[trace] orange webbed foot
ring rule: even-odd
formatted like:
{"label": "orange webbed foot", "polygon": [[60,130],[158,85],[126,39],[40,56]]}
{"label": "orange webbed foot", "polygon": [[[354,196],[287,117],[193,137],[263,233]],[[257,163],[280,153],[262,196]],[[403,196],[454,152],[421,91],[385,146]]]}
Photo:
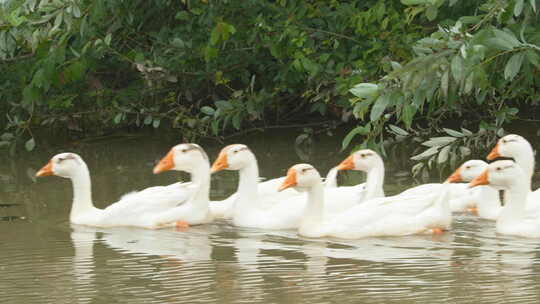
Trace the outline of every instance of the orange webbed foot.
{"label": "orange webbed foot", "polygon": [[476,207],[471,207],[473,208],[468,208],[467,211],[472,214],[474,215],[478,215],[478,208]]}
{"label": "orange webbed foot", "polygon": [[432,230],[432,234],[435,235],[440,235],[445,233],[445,230],[444,230],[440,228],[433,228]]}
{"label": "orange webbed foot", "polygon": [[190,227],[189,223],[185,221],[176,221],[175,224],[175,228],[176,226],[177,230],[184,230]]}

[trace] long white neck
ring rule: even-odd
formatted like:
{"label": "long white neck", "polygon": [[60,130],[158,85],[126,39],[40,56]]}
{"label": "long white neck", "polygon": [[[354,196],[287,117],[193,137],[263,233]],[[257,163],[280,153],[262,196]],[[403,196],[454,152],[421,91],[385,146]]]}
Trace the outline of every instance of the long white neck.
{"label": "long white neck", "polygon": [[366,201],[371,199],[385,196],[383,188],[384,180],[384,163],[380,159],[376,166],[372,168],[367,172],[366,185],[366,195],[365,199]]}
{"label": "long white neck", "polygon": [[79,170],[74,173],[70,178],[72,182],[73,190],[73,199],[71,211],[70,215],[70,219],[90,211],[94,210],[95,208],[92,202],[91,191],[91,182],[89,172],[87,166],[84,164],[82,164]]}
{"label": "long white neck", "polygon": [[299,232],[303,235],[317,237],[322,235],[321,231],[323,226],[324,220],[324,189],[322,183],[317,183],[317,184],[309,188],[307,198],[307,205],[304,212],[299,228]]}
{"label": "long white neck", "polygon": [[203,162],[196,167],[194,169],[191,173],[191,179],[193,184],[197,185],[197,189],[192,199],[192,202],[195,208],[199,209],[202,211],[208,210],[209,201],[210,181],[210,166],[208,161]]}
{"label": "long white neck", "polygon": [[238,198],[235,203],[234,207],[235,211],[235,214],[246,214],[248,210],[251,210],[260,206],[257,204],[259,171],[256,160],[251,162],[245,167],[239,170],[239,182],[237,191],[238,193]]}
{"label": "long white neck", "polygon": [[478,210],[478,214],[481,218],[494,219],[498,217],[501,207],[498,190],[494,189],[489,186],[479,186],[470,190],[474,191],[474,198],[476,202]]}
{"label": "long white neck", "polygon": [[[531,147],[528,149],[524,149],[518,153],[513,157],[515,161],[523,170],[527,175],[528,179],[531,179],[534,173],[534,169],[535,163],[534,154]],[[528,187],[529,191],[530,191],[530,186]]]}
{"label": "long white neck", "polygon": [[498,225],[510,224],[518,222],[525,216],[525,208],[528,194],[530,190],[531,184],[530,179],[523,179],[516,182],[509,187],[505,192],[505,205],[501,211],[497,224]]}

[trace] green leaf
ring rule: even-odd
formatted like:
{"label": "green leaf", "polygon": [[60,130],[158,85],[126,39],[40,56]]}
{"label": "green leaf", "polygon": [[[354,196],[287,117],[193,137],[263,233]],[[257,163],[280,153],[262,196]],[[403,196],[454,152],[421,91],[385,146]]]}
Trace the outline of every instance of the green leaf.
{"label": "green leaf", "polygon": [[367,128],[363,126],[358,126],[350,131],[345,137],[343,140],[342,145],[342,151],[346,149],[350,143],[353,138],[357,135],[364,135],[368,133],[370,131],[365,129]]}
{"label": "green leaf", "polygon": [[398,70],[402,68],[402,65],[399,63],[395,61],[391,61],[391,65],[393,70],[396,71],[394,70]]}
{"label": "green leaf", "polygon": [[438,146],[434,146],[436,147],[431,147],[423,152],[419,154],[412,157],[410,158],[413,160],[420,160],[425,159],[437,153],[439,148]]}
{"label": "green leaf", "polygon": [[446,128],[443,128],[444,131],[449,135],[455,137],[463,137],[466,136],[462,133],[461,132]]}
{"label": "green leaf", "polygon": [[39,89],[29,84],[29,85],[24,88],[23,91],[23,100],[26,102],[24,103],[30,104],[39,100],[41,94]]}
{"label": "green leaf", "polygon": [[156,129],[160,126],[160,120],[161,119],[157,118],[153,120],[152,124],[153,128],[157,128]]}
{"label": "green leaf", "polygon": [[175,19],[185,21],[189,20],[189,14],[185,11],[181,11],[179,12],[175,15]]}
{"label": "green leaf", "polygon": [[441,78],[441,82],[440,86],[444,97],[446,98],[448,96],[449,80],[449,71],[445,71]]}
{"label": "green leaf", "polygon": [[465,157],[471,154],[471,149],[467,147],[463,146],[459,147],[459,148],[461,155],[461,157]]}
{"label": "green leaf", "polygon": [[35,143],[34,138],[29,139],[25,144],[25,147],[27,151],[32,151],[35,147]]}
{"label": "green leaf", "polygon": [[216,107],[224,111],[228,110],[232,110],[234,108],[232,104],[228,101],[224,100],[219,100],[215,102]]}
{"label": "green leaf", "polygon": [[448,160],[449,152],[451,148],[451,145],[450,145],[443,147],[440,151],[437,160],[437,161],[439,164],[443,164],[444,163]]}
{"label": "green leaf", "polygon": [[530,0],[530,4],[533,10],[533,12],[536,12],[536,0]]}
{"label": "green leaf", "polygon": [[113,120],[115,124],[119,124],[120,123],[122,119],[123,113],[118,113],[114,118]]}
{"label": "green leaf", "polygon": [[398,135],[404,136],[408,136],[409,134],[408,132],[403,129],[396,126],[392,124],[390,124],[388,125],[391,130]]}
{"label": "green leaf", "polygon": [[69,83],[74,81],[78,81],[82,79],[85,74],[87,69],[87,65],[84,62],[80,61],[76,61],[71,64],[64,69],[64,79],[65,83]]}
{"label": "green leaf", "polygon": [[532,64],[537,68],[540,69],[540,57],[536,51],[531,50],[527,50],[526,53],[528,61]]}
{"label": "green leaf", "polygon": [[517,39],[513,33],[501,30],[495,29],[494,29],[492,30],[497,40],[497,41],[502,44],[500,46],[504,47],[506,50],[510,50],[520,45],[521,44],[518,39]]}
{"label": "green leaf", "polygon": [[514,11],[513,11],[515,16],[517,17],[522,14],[523,8],[524,0],[516,0],[514,6]]}
{"label": "green leaf", "polygon": [[216,45],[218,43],[220,36],[220,32],[219,34],[218,27],[220,26],[219,24],[212,30],[210,38],[210,44],[212,45]]}
{"label": "green leaf", "polygon": [[204,55],[205,61],[209,62],[209,61],[218,56],[218,49],[210,46],[206,46],[204,49]]}
{"label": "green leaf", "polygon": [[238,113],[234,115],[232,119],[232,124],[235,129],[239,130],[241,126],[241,117],[240,113]]}
{"label": "green leaf", "polygon": [[367,112],[369,108],[370,104],[368,101],[362,101],[364,102],[359,102],[355,103],[353,110],[353,115],[357,118],[363,120],[365,115]]}
{"label": "green leaf", "polygon": [[514,54],[507,63],[504,72],[504,76],[506,80],[512,80],[517,74],[520,70],[523,60],[524,56],[524,52],[519,52],[521,53]]}
{"label": "green leaf", "polygon": [[455,141],[456,139],[456,137],[452,137],[444,136],[442,137],[434,137],[422,143],[422,145],[429,147],[439,147],[447,145]]}
{"label": "green leaf", "polygon": [[106,45],[110,46],[110,45],[112,38],[112,34],[110,33],[108,33],[105,38],[104,40]]}
{"label": "green leaf", "polygon": [[462,127],[461,130],[463,133],[464,134],[467,136],[469,136],[473,135],[473,131],[472,133],[471,131],[467,129]]}
{"label": "green leaf", "polygon": [[411,127],[412,121],[417,110],[415,107],[409,104],[405,104],[403,107],[401,115],[401,119],[405,124],[407,128],[410,128]]}
{"label": "green leaf", "polygon": [[390,101],[390,94],[380,95],[379,97],[376,101],[372,107],[370,115],[370,121],[374,121],[378,120],[386,108]]}
{"label": "green leaf", "polygon": [[211,107],[207,106],[203,106],[201,109],[201,112],[205,114],[210,116],[214,114],[215,112],[215,110]]}
{"label": "green leaf", "polygon": [[59,12],[56,16],[53,27],[52,28],[49,32],[49,33],[53,33],[59,28],[62,23],[63,17],[63,12],[59,10],[58,12]]}
{"label": "green leaf", "polygon": [[413,166],[411,170],[413,174],[413,176],[417,176],[422,170],[424,167],[424,163],[422,163],[420,162]]}
{"label": "green leaf", "polygon": [[431,21],[435,20],[437,16],[438,10],[438,8],[436,6],[432,5],[428,7],[425,13],[428,20]]}
{"label": "green leaf", "polygon": [[407,6],[420,5],[429,4],[430,2],[430,0],[401,0],[401,3]]}
{"label": "green leaf", "polygon": [[80,9],[78,5],[74,4],[73,6],[72,4],[72,9],[73,15],[75,18],[79,18],[81,17],[81,13]]}
{"label": "green leaf", "polygon": [[0,136],[0,139],[3,141],[9,141],[13,139],[14,137],[14,135],[12,133],[6,132],[4,133]]}
{"label": "green leaf", "polygon": [[458,54],[459,55],[455,55],[451,62],[451,67],[452,75],[457,84],[461,82],[464,75],[464,72],[463,61],[462,57]]}
{"label": "green leaf", "polygon": [[361,83],[354,86],[354,87],[349,90],[349,92],[358,97],[364,99],[368,99],[373,98],[378,95],[379,88],[377,84],[369,83]]}
{"label": "green leaf", "polygon": [[150,115],[147,115],[145,118],[143,123],[146,125],[150,125],[152,123],[153,119],[154,118]]}
{"label": "green leaf", "polygon": [[466,79],[465,83],[465,87],[464,87],[463,91],[465,94],[469,94],[471,91],[473,87],[474,75],[472,72]]}

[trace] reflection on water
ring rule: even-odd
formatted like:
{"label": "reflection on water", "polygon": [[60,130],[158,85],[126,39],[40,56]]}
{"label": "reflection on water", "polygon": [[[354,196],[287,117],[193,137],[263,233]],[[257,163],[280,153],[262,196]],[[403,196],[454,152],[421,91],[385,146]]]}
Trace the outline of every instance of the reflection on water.
{"label": "reflection on water", "polygon": [[[539,273],[537,269],[540,260],[537,240],[496,236],[493,222],[480,220],[470,215],[455,216],[453,232],[438,236],[411,236],[395,238],[373,238],[349,241],[334,239],[308,239],[300,237],[293,231],[265,231],[254,229],[238,229],[223,221],[182,231],[172,229],[156,231],[133,228],[101,229],[71,225],[67,222],[71,197],[71,188],[68,181],[58,178],[48,178],[34,182],[32,173],[57,152],[70,150],[81,154],[88,163],[92,174],[96,206],[105,206],[130,190],[171,183],[186,176],[176,172],[155,176],[151,174],[152,165],[176,142],[172,137],[148,138],[135,140],[70,146],[28,155],[13,161],[0,162],[0,219],[11,219],[0,222],[0,299],[7,303],[188,303],[196,302],[255,303],[378,303],[399,302],[442,303],[462,301],[477,302],[530,302],[538,300]],[[310,161],[324,173],[346,156],[338,153],[340,137],[324,138],[315,143],[312,151],[298,154],[292,146],[294,135],[270,134],[263,138],[256,136],[240,140],[250,146],[259,158],[262,176],[273,177],[283,175],[288,166],[301,161]],[[411,185],[413,181],[402,174],[410,169],[403,159],[394,159],[387,169],[387,193],[394,193]],[[212,197],[221,198],[234,191],[238,176],[233,172],[225,172],[212,177]],[[363,179],[362,174],[353,173],[340,177],[341,182],[351,184]],[[213,159],[221,147],[215,144],[202,144]]]}

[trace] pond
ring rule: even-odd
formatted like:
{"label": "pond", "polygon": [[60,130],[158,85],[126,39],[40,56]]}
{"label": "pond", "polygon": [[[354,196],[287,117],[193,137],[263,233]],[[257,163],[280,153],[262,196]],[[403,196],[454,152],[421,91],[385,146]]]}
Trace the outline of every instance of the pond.
{"label": "pond", "polygon": [[[192,227],[184,231],[169,229],[155,231],[135,228],[101,229],[71,225],[68,221],[72,193],[69,180],[56,177],[35,179],[33,174],[55,154],[68,151],[79,153],[86,161],[91,171],[94,202],[99,208],[117,200],[124,193],[154,185],[169,184],[188,176],[175,171],[153,176],[152,167],[172,146],[178,143],[180,134],[155,134],[128,136],[111,140],[63,143],[2,161],[0,167],[0,297],[4,303],[212,303],[387,303],[510,302],[514,303],[538,301],[540,278],[538,240],[496,236],[493,223],[468,214],[455,215],[453,231],[440,235],[375,238],[350,241],[334,239],[307,239],[299,236],[293,231],[269,231],[235,228],[225,220],[209,225]],[[321,135],[309,149],[294,148],[295,131],[281,130],[233,138],[228,143],[246,143],[258,157],[261,175],[270,178],[284,175],[288,167],[298,162],[308,162],[316,166],[323,175],[347,155],[339,152],[342,135]],[[385,191],[394,194],[413,185],[414,181],[408,173],[413,163],[405,161],[410,155],[387,160]],[[212,177],[212,198],[223,198],[234,192],[237,181],[237,172],[220,172]],[[339,178],[343,184],[357,184],[365,177],[359,173],[348,173]],[[201,143],[213,161],[222,145],[212,141]]]}

